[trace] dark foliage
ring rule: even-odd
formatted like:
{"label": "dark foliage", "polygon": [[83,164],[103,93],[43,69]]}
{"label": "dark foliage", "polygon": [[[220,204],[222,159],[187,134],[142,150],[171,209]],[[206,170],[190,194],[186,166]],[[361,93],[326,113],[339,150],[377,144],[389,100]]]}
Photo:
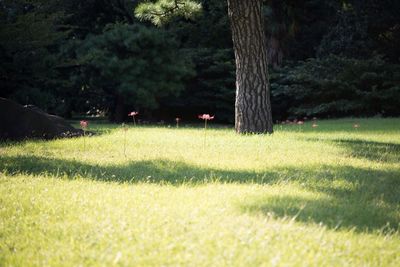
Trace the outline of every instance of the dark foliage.
{"label": "dark foliage", "polygon": [[[226,2],[214,0],[199,0],[203,11],[192,20],[181,18],[170,18],[170,23],[159,28],[137,20],[134,15],[134,10],[141,1],[115,0],[53,0],[3,0],[0,5],[0,96],[13,99],[22,104],[33,104],[48,112],[68,117],[78,114],[104,113],[117,122],[126,119],[127,110],[140,109],[144,119],[172,119],[177,116],[194,120],[198,113],[214,113],[220,122],[233,123],[235,86],[234,58]],[[393,0],[314,0],[288,1],[266,0],[264,8],[271,74],[273,113],[275,120],[314,115],[328,117],[351,116],[400,116],[399,90],[400,62],[400,2]]]}
{"label": "dark foliage", "polygon": [[373,116],[377,115],[388,116],[396,116],[400,115],[400,65],[387,63],[379,57],[372,58],[367,60],[348,59],[336,56],[329,56],[323,59],[313,59],[286,66],[274,73],[271,78],[273,99],[275,104],[276,114],[281,115],[276,119],[282,119],[289,116],[299,117],[308,116],[330,117],[351,116]]}
{"label": "dark foliage", "polygon": [[128,112],[127,107],[135,108],[137,110],[144,109],[150,111],[158,108],[160,99],[170,95],[177,95],[183,88],[183,79],[191,73],[191,66],[179,52],[176,41],[163,31],[139,25],[113,24],[106,28],[102,34],[89,36],[71,47],[75,53],[77,68],[74,84],[81,85],[81,91],[87,91],[92,95],[99,95],[103,96],[100,103],[88,103],[90,104],[105,105],[110,111],[111,118],[116,121],[122,121]]}

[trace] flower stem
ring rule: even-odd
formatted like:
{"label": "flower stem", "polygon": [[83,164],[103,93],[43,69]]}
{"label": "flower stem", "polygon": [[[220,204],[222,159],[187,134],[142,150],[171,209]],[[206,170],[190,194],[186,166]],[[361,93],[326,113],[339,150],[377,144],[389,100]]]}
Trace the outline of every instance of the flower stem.
{"label": "flower stem", "polygon": [[204,137],[204,149],[206,145],[206,136],[207,124],[207,120],[205,120],[205,124]]}
{"label": "flower stem", "polygon": [[124,128],[124,155],[126,158],[126,131]]}
{"label": "flower stem", "polygon": [[83,136],[84,148],[84,152],[86,149],[86,133],[85,135],[86,132],[84,128],[83,131]]}

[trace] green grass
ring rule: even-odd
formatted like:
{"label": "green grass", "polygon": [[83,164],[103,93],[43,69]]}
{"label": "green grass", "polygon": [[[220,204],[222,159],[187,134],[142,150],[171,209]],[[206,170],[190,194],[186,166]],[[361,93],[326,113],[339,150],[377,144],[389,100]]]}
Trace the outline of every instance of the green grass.
{"label": "green grass", "polygon": [[207,129],[206,146],[202,128],[132,127],[128,130],[126,157],[123,152],[124,132],[117,125],[91,124],[91,129],[101,134],[92,137],[45,141],[30,141],[0,144],[0,266],[242,266],[398,266],[400,259],[400,119],[359,119],[360,129],[353,129],[354,119],[319,121],[318,128],[313,129],[310,124],[277,126],[273,135],[238,135],[228,128]]}

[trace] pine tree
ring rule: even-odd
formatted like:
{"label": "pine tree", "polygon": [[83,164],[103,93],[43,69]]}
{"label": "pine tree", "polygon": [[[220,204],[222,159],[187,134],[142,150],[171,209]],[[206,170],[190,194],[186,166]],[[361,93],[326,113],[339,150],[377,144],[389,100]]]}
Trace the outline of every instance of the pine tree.
{"label": "pine tree", "polygon": [[[245,1],[241,0],[228,0],[228,13],[230,18],[236,63],[236,91],[235,114],[235,128],[238,133],[273,133],[273,128],[270,97],[270,87],[268,78],[267,59],[267,44],[262,13],[262,0]],[[178,15],[188,18],[195,16],[201,9],[201,5],[195,1],[189,0],[159,0],[155,2],[145,2],[138,6],[136,10],[136,15],[140,18],[152,21],[155,25],[160,25],[167,22],[174,16]]]}

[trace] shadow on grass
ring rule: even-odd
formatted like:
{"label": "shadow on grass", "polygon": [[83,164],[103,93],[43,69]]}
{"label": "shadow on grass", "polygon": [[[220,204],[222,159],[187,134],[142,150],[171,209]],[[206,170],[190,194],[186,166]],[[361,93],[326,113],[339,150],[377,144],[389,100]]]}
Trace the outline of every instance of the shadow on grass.
{"label": "shadow on grass", "polygon": [[307,198],[297,195],[271,195],[255,196],[252,200],[240,203],[240,208],[242,212],[268,214],[272,213],[280,217],[292,217],[297,216],[297,221],[322,223],[330,228],[353,228],[357,231],[364,231],[382,228],[386,226],[390,229],[399,229],[400,179],[398,170],[383,170],[356,168],[349,166],[312,166],[301,168],[288,167],[256,172],[215,169],[189,165],[183,162],[177,162],[161,160],[130,162],[125,165],[94,165],[72,160],[52,159],[43,157],[27,156],[16,157],[5,156],[0,158],[0,170],[11,176],[22,173],[34,175],[47,174],[53,177],[66,177],[70,179],[81,178],[102,181],[135,183],[142,182],[177,185],[183,184],[192,185],[211,182],[226,183],[235,183],[280,184],[284,185],[291,184],[302,187],[306,191],[321,193],[323,197]]}
{"label": "shadow on grass", "polygon": [[287,193],[283,192],[278,195],[260,195],[240,205],[241,210],[246,213],[257,214],[287,218],[295,218],[296,221],[317,223],[321,223],[332,229],[353,229],[358,232],[381,229],[386,231],[399,230],[400,226],[400,176],[399,171],[389,170],[387,171],[357,168],[349,166],[325,166],[321,169],[313,171],[309,169],[292,169],[287,172],[297,172],[301,178],[296,181],[301,187],[303,192],[310,191],[319,194],[308,197],[298,193]]}
{"label": "shadow on grass", "polygon": [[350,155],[359,158],[364,158],[373,161],[396,163],[400,163],[400,144],[391,143],[383,142],[369,141],[353,139],[337,139],[332,141],[343,147],[349,151]]}
{"label": "shadow on grass", "polygon": [[253,172],[241,172],[204,168],[187,164],[182,162],[177,162],[165,160],[131,161],[124,165],[100,165],[84,163],[79,161],[60,159],[52,159],[44,157],[28,156],[11,157],[5,156],[0,158],[0,169],[12,175],[22,173],[35,175],[46,174],[57,177],[67,176],[69,179],[82,178],[86,178],[94,180],[103,181],[136,183],[143,182],[178,185],[181,184],[195,184],[211,182],[234,183],[264,183],[264,181],[273,182],[278,177],[268,177],[264,174]]}
{"label": "shadow on grass", "polygon": [[[376,162],[399,163],[400,161],[400,144],[394,143],[385,142],[369,141],[357,139],[331,139],[327,138],[322,140],[325,142],[334,144],[345,149],[349,156],[362,159],[365,159]],[[309,138],[303,139],[310,142],[316,142],[321,141],[321,139]]]}
{"label": "shadow on grass", "polygon": [[358,232],[367,232],[373,230],[395,231],[399,230],[399,210],[394,210],[394,206],[381,205],[377,202],[373,200],[366,200],[360,195],[351,196],[347,199],[340,199],[334,196],[324,198],[312,199],[304,197],[283,195],[284,196],[266,197],[261,197],[253,199],[253,201],[244,205],[240,206],[242,211],[252,214],[262,214],[275,217],[292,219],[293,218],[297,221],[308,223],[321,223],[331,229],[352,229]]}

